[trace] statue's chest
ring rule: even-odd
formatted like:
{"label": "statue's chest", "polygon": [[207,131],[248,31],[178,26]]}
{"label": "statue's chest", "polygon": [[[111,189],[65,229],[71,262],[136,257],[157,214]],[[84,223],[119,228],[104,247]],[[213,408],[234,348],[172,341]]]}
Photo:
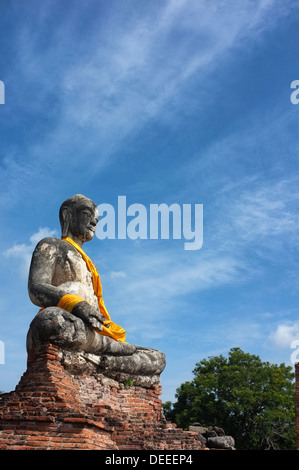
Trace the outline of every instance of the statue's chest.
{"label": "statue's chest", "polygon": [[55,269],[54,275],[52,281],[53,285],[59,286],[65,293],[78,295],[84,300],[98,310],[98,300],[94,291],[92,279],[92,275],[80,253],[70,249],[60,257],[58,258]]}
{"label": "statue's chest", "polygon": [[78,282],[83,284],[87,286],[92,286],[92,277],[91,273],[87,267],[86,263],[80,254],[75,252],[72,250],[68,250],[66,254],[58,260],[56,266],[53,280],[56,285],[59,285],[66,282]]}

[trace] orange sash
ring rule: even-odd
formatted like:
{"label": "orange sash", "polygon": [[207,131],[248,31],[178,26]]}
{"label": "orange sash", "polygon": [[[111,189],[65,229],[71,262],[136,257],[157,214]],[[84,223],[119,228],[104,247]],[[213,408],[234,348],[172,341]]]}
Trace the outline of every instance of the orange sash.
{"label": "orange sash", "polygon": [[[81,255],[86,263],[87,266],[92,275],[92,279],[94,291],[98,299],[98,303],[100,312],[106,319],[103,324],[102,330],[94,330],[101,334],[108,336],[117,341],[125,342],[126,333],[124,329],[113,322],[110,318],[110,316],[105,306],[104,301],[102,297],[102,287],[100,277],[98,272],[94,264],[81,248],[81,247],[68,237],[63,237],[62,240],[66,241],[73,245],[78,251]],[[76,295],[67,294],[61,298],[57,306],[65,309],[71,312],[75,305],[80,302],[85,300]]]}

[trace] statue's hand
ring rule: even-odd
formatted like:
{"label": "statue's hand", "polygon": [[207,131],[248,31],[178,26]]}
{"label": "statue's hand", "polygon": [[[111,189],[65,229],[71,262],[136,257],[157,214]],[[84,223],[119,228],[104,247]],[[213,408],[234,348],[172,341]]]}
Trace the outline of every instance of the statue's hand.
{"label": "statue's hand", "polygon": [[83,302],[80,302],[73,308],[72,313],[76,316],[82,319],[84,323],[93,328],[100,330],[102,330],[102,325],[105,318],[99,313],[89,304],[87,302],[81,301]]}

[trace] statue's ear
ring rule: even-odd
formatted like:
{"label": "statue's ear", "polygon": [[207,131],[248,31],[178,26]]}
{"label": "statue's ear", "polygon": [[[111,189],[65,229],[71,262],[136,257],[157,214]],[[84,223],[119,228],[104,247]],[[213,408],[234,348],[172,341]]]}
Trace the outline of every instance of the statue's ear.
{"label": "statue's ear", "polygon": [[70,218],[71,216],[69,208],[65,206],[66,207],[63,207],[61,211],[62,219],[62,237],[66,237],[68,235],[70,223]]}

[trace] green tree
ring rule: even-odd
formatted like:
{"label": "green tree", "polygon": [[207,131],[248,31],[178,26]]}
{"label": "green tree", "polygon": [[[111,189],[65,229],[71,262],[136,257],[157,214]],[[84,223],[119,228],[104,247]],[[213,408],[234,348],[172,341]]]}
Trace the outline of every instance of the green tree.
{"label": "green tree", "polygon": [[239,348],[231,348],[227,359],[221,355],[205,359],[196,364],[194,371],[195,378],[191,381],[183,383],[177,390],[176,397],[177,401],[173,404],[168,401],[164,406],[164,412],[166,417],[185,429],[195,421],[205,426],[221,426],[227,434],[234,437],[237,449],[269,449],[278,450],[295,449],[295,396],[294,375],[292,368],[284,364],[274,365],[267,362],[262,362],[258,356],[245,353]]}

